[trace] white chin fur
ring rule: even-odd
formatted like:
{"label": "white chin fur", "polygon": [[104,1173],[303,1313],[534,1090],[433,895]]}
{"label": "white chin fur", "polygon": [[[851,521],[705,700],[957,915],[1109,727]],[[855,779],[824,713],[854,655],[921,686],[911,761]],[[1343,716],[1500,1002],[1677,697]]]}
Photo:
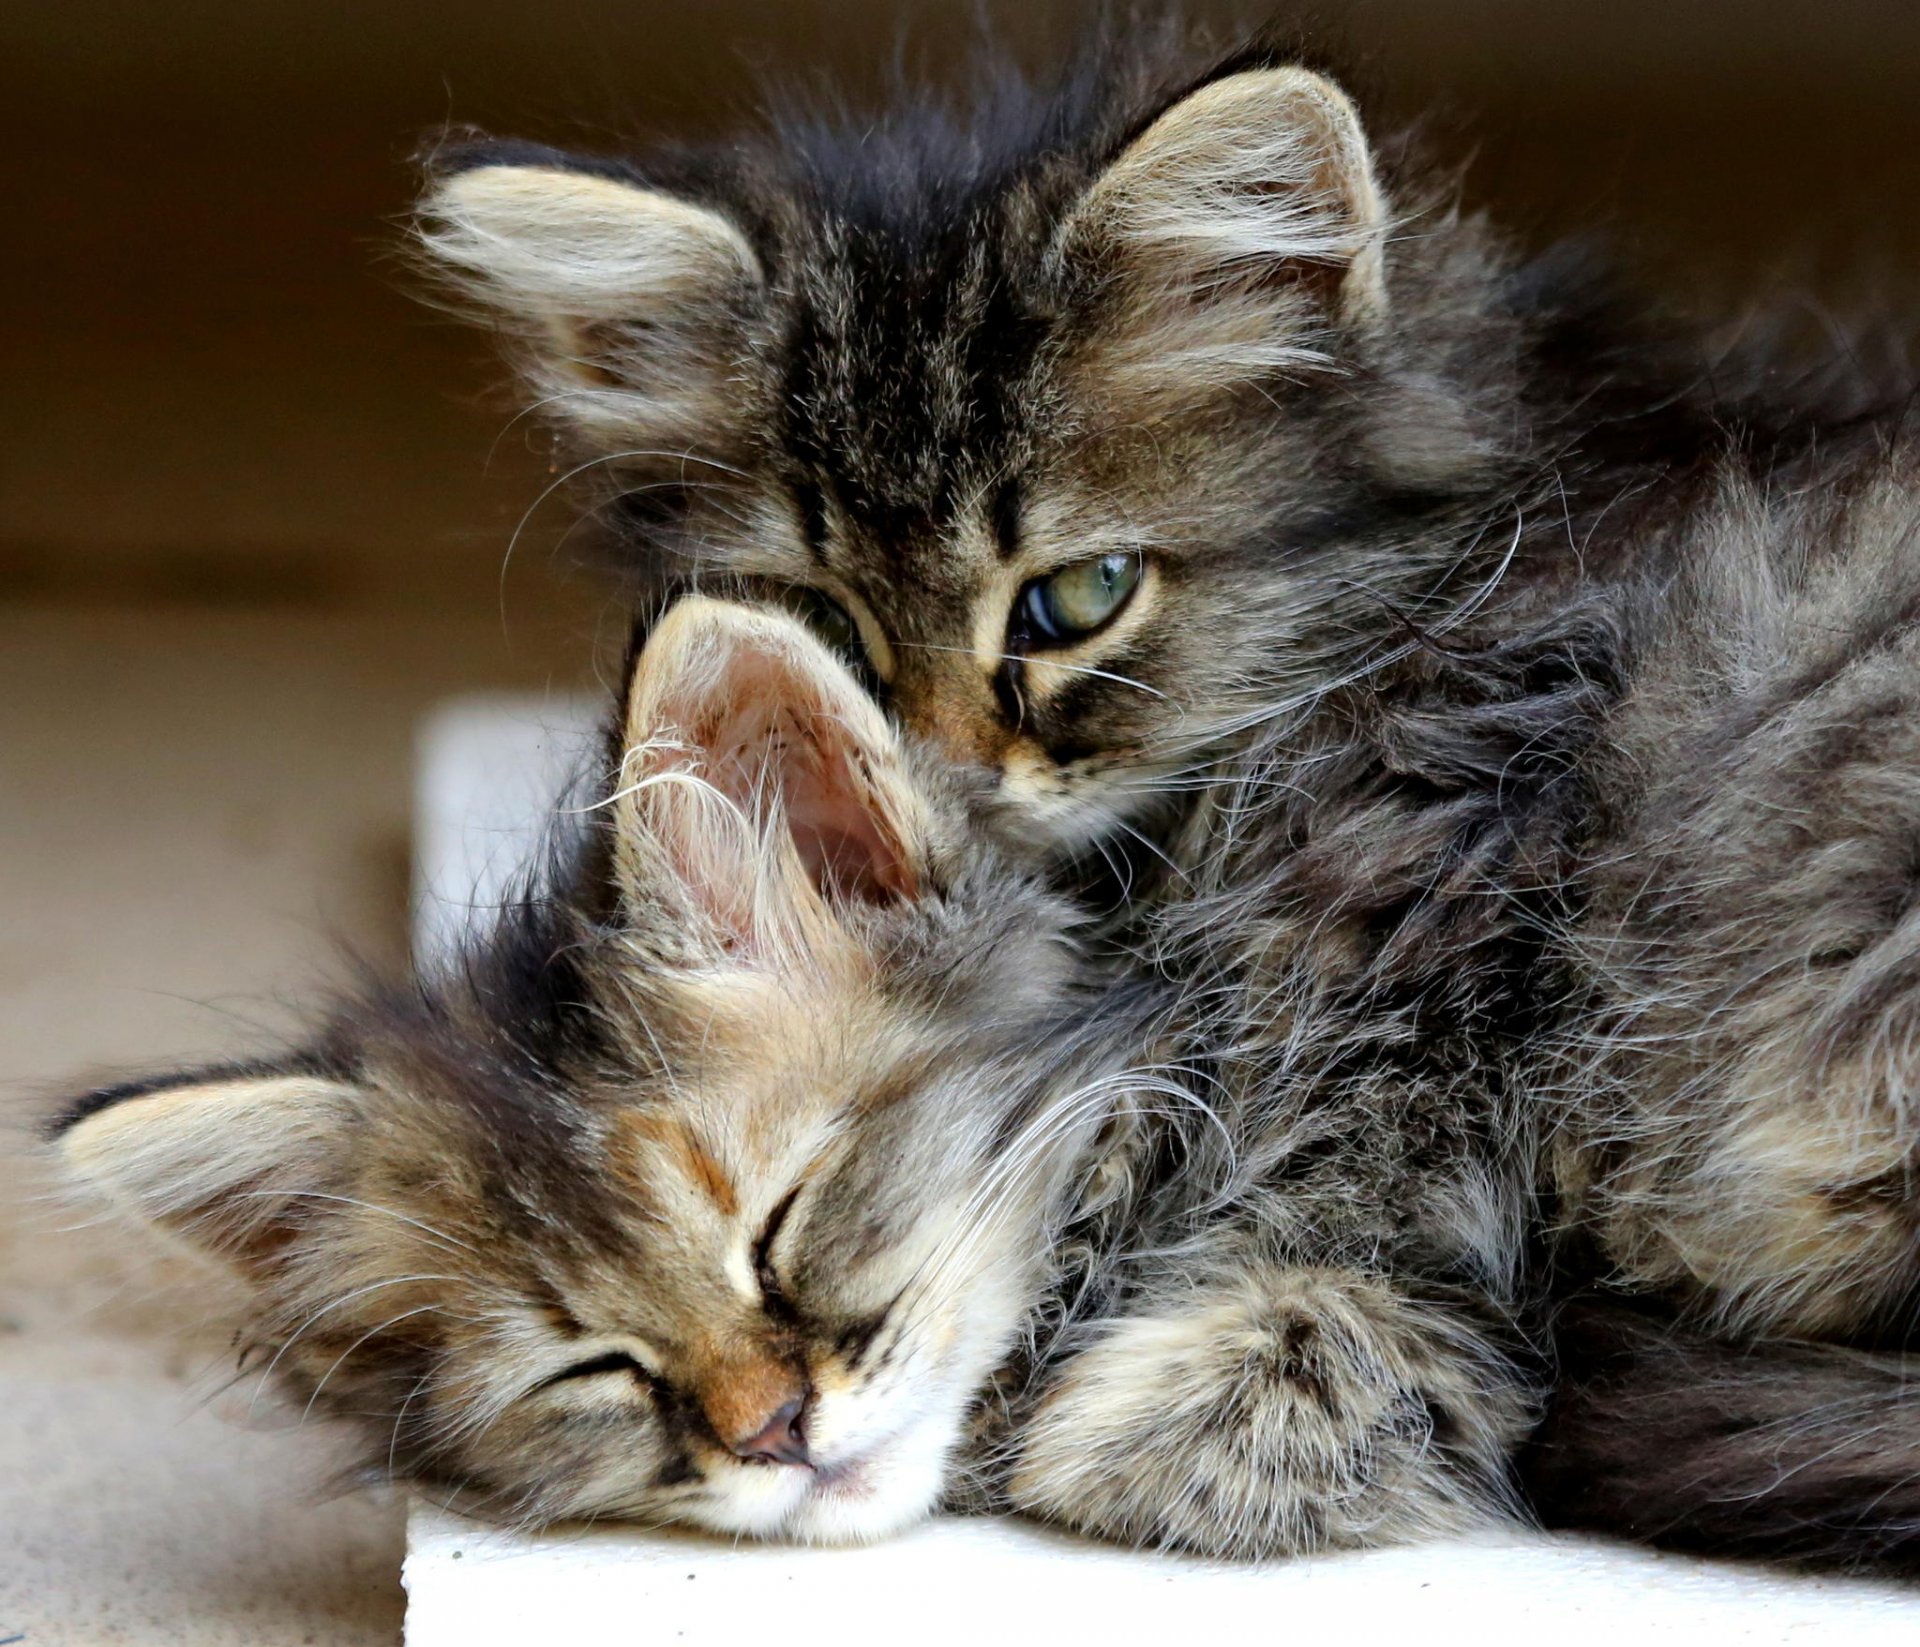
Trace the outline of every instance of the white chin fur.
{"label": "white chin fur", "polygon": [[734,1471],[718,1489],[688,1507],[686,1519],[713,1532],[801,1543],[838,1544],[876,1541],[929,1516],[941,1491],[948,1447],[939,1424],[923,1424],[853,1459],[838,1462],[817,1471],[786,1466]]}

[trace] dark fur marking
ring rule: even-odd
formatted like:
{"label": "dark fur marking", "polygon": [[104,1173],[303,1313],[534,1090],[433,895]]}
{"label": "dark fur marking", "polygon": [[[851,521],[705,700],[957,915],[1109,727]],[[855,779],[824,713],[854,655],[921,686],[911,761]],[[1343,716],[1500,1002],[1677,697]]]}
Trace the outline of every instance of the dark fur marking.
{"label": "dark fur marking", "polygon": [[266,1059],[193,1067],[159,1075],[128,1080],[88,1092],[63,1104],[43,1125],[43,1135],[52,1142],[85,1120],[123,1103],[189,1087],[295,1076],[335,1079],[348,1079],[345,1069],[316,1054],[279,1059]]}
{"label": "dark fur marking", "polygon": [[[1601,1528],[1667,1547],[1723,1556],[1784,1558],[1817,1566],[1867,1566],[1920,1575],[1920,1423],[1907,1380],[1896,1370],[1847,1350],[1800,1343],[1715,1344],[1651,1313],[1620,1305],[1595,1303],[1570,1306],[1557,1322],[1563,1372],[1551,1408],[1522,1459],[1523,1480],[1548,1525]],[[1632,1403],[1633,1423],[1616,1421],[1622,1401]]]}

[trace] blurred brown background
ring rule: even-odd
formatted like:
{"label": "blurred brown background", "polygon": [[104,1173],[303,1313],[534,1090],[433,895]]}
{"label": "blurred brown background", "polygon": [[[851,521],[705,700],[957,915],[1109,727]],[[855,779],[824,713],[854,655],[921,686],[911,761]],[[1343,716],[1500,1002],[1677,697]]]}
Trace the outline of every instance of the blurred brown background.
{"label": "blurred brown background", "polygon": [[[586,678],[603,614],[546,565],[568,512],[550,502],[501,571],[515,524],[545,479],[540,441],[510,418],[485,342],[410,301],[394,252],[419,138],[448,120],[567,142],[720,129],[765,74],[822,74],[870,88],[901,34],[943,62],[981,9],[1035,55],[1069,35],[1084,5],[785,0],[228,0],[18,0],[0,10],[0,793],[0,1079],[23,1105],[73,1069],[243,1045],[342,939],[380,957],[401,952],[411,730],[425,705],[460,689],[564,689]],[[1468,192],[1543,235],[1600,219],[1687,301],[1723,310],[1775,290],[1815,329],[1865,297],[1899,310],[1920,285],[1920,7],[1906,0],[1379,0],[1323,10],[1365,59],[1385,118],[1425,117],[1444,152],[1475,154]],[[191,1356],[157,1349],[148,1273],[120,1271],[100,1237],[57,1239],[22,1148],[0,1170],[0,1634],[32,1641],[396,1641],[397,1520],[364,1500],[312,1507],[321,1464],[312,1447],[191,1413]]]}

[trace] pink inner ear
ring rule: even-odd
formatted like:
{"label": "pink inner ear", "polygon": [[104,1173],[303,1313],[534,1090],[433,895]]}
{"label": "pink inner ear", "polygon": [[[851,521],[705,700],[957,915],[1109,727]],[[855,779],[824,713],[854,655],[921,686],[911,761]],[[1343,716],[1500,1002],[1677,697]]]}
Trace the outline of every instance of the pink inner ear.
{"label": "pink inner ear", "polygon": [[751,815],[765,817],[764,795],[776,794],[798,858],[822,895],[841,902],[881,903],[917,896],[917,878],[893,823],[885,816],[860,741],[822,696],[819,685],[780,659],[753,652],[735,654],[699,741],[709,753],[711,781]]}
{"label": "pink inner ear", "polygon": [[783,787],[786,821],[801,860],[821,894],[847,901],[881,903],[915,896],[917,885],[898,845],[847,785],[848,772],[826,768],[791,770]]}

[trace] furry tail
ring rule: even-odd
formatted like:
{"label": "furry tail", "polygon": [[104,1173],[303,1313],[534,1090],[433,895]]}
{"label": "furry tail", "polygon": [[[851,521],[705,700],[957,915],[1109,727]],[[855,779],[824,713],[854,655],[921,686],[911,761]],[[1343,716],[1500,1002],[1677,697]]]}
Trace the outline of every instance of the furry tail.
{"label": "furry tail", "polygon": [[1693,1552],[1920,1575],[1920,1381],[1910,1382],[1895,1358],[1788,1340],[1735,1345],[1700,1338],[1622,1306],[1583,1303],[1569,1306],[1558,1321],[1559,1380],[1545,1419],[1522,1462],[1522,1478],[1545,1525],[1598,1531]]}

